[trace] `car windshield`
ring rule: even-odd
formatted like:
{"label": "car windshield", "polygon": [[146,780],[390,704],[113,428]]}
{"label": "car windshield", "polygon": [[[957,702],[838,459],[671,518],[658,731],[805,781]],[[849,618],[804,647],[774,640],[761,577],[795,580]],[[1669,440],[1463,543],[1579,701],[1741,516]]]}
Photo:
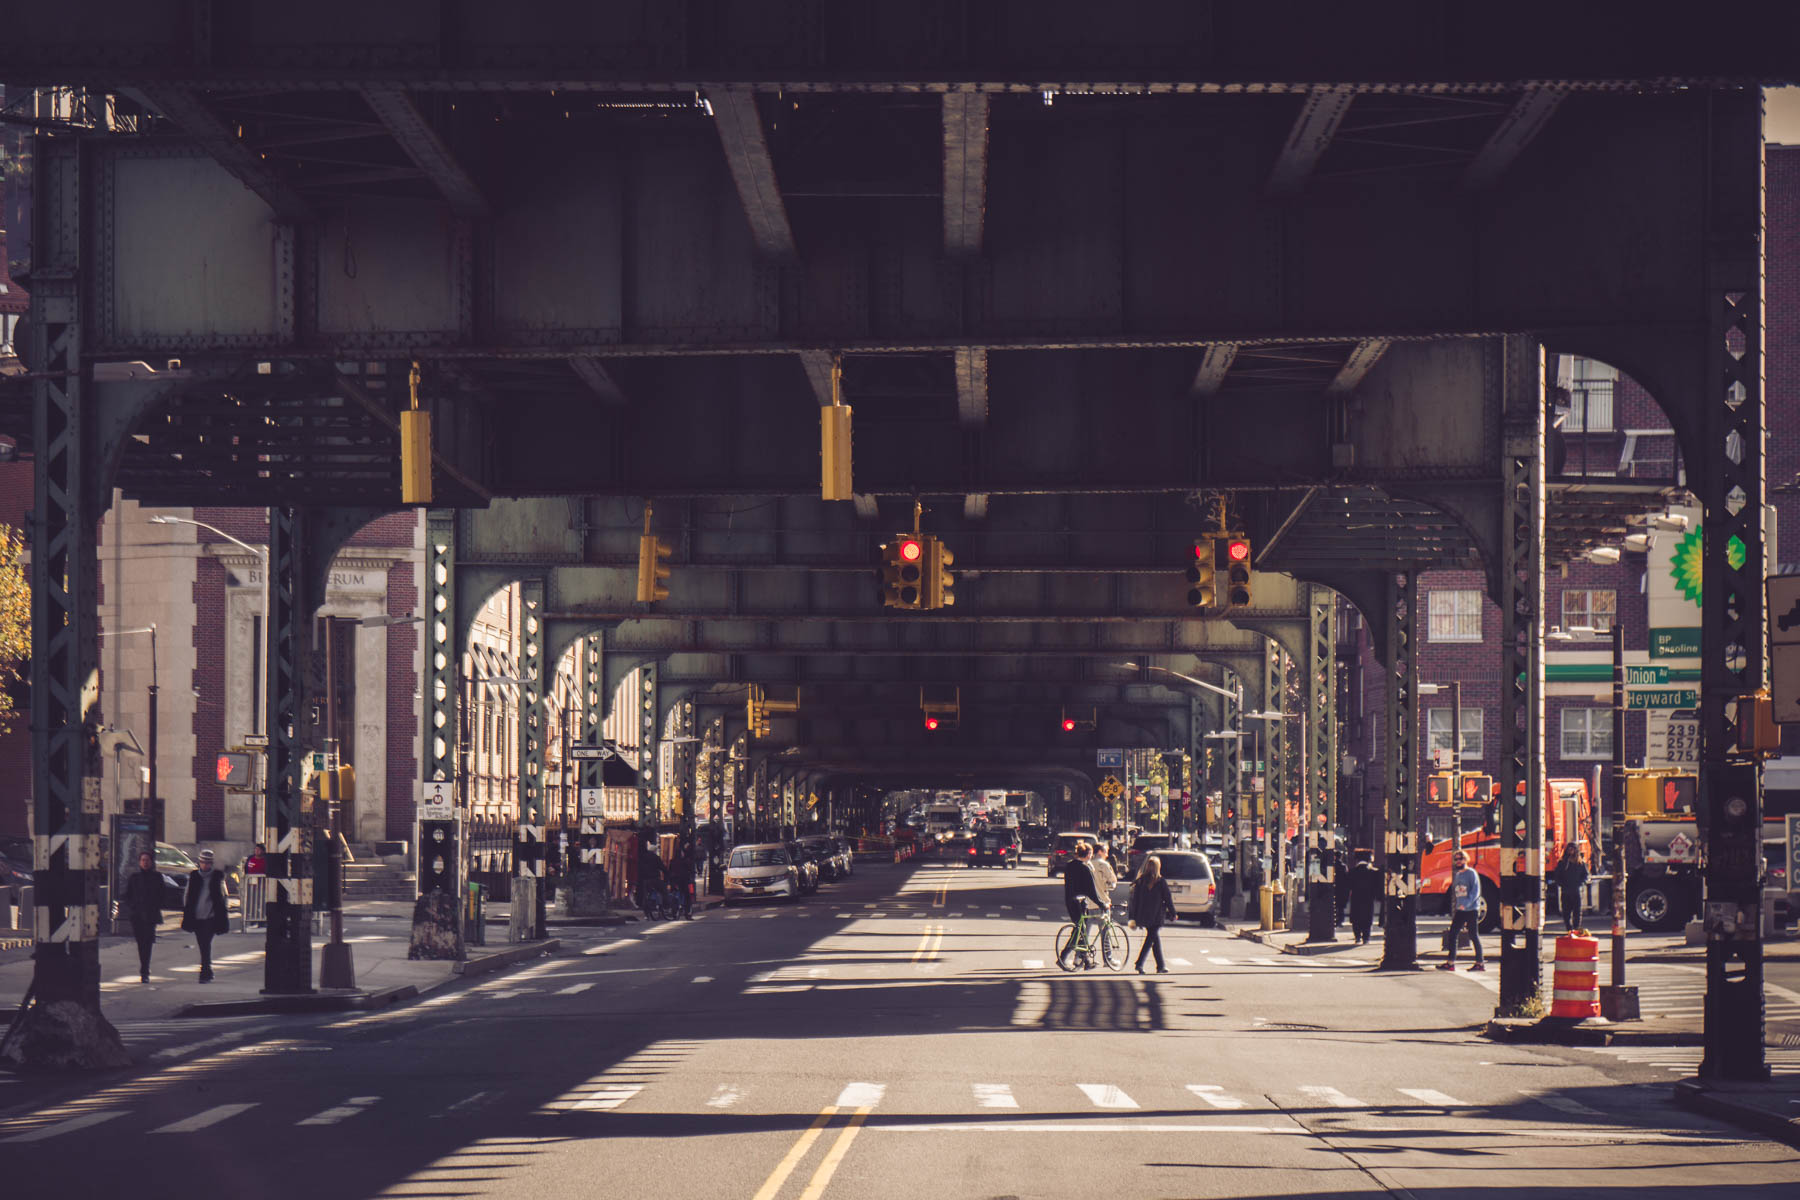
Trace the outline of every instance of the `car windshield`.
{"label": "car windshield", "polygon": [[1132,853],[1142,853],[1167,847],[1172,844],[1172,838],[1167,835],[1144,835],[1136,839],[1132,846]]}
{"label": "car windshield", "polygon": [[155,852],[155,862],[160,867],[190,871],[197,868],[197,862],[175,847],[164,845],[158,845]]}
{"label": "car windshield", "polygon": [[790,861],[787,850],[779,847],[764,847],[760,848],[740,848],[733,851],[730,862],[730,867],[762,867],[788,865]]}
{"label": "car windshield", "polygon": [[1170,854],[1165,856],[1158,855],[1163,877],[1171,879],[1182,880],[1198,880],[1210,878],[1210,871],[1204,860],[1198,856],[1189,854]]}

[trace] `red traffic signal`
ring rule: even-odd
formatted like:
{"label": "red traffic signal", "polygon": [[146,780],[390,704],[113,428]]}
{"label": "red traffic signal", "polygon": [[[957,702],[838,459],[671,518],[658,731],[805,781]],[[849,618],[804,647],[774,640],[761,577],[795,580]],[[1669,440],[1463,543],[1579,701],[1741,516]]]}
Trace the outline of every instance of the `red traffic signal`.
{"label": "red traffic signal", "polygon": [[909,538],[902,541],[899,545],[899,557],[906,562],[917,562],[921,559],[923,552],[922,544],[919,540]]}
{"label": "red traffic signal", "polygon": [[938,717],[934,716],[927,716],[925,719],[925,728],[929,731],[934,731],[939,728],[940,721]]}
{"label": "red traffic signal", "polygon": [[1250,545],[1247,539],[1233,538],[1227,540],[1227,556],[1230,561],[1236,563],[1247,562],[1250,556]]}
{"label": "red traffic signal", "polygon": [[1075,719],[1064,717],[1061,723],[1062,730],[1065,732],[1073,732],[1076,728],[1076,723]]}

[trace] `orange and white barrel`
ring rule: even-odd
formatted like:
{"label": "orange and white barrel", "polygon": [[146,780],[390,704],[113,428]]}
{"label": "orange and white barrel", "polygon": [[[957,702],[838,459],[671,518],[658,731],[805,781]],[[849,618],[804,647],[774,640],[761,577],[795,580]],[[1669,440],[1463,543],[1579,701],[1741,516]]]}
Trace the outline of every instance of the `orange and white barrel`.
{"label": "orange and white barrel", "polygon": [[1556,939],[1551,1017],[1582,1019],[1599,1015],[1598,940],[1583,933],[1569,933]]}

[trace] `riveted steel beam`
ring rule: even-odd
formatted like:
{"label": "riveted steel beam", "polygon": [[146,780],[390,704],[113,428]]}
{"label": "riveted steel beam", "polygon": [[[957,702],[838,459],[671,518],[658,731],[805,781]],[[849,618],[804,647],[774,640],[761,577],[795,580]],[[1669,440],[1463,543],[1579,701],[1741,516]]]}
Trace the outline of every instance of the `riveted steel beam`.
{"label": "riveted steel beam", "polygon": [[1464,170],[1460,181],[1466,190],[1479,191],[1493,186],[1541,131],[1558,109],[1566,94],[1562,89],[1549,86],[1531,86],[1526,89]]}
{"label": "riveted steel beam", "polygon": [[1335,874],[1338,867],[1335,839],[1337,823],[1336,614],[1338,597],[1329,588],[1310,587],[1310,613],[1304,685],[1307,714],[1304,730],[1305,791],[1303,807],[1309,861],[1306,873],[1309,926],[1307,942],[1335,942],[1336,911]]}
{"label": "riveted steel beam", "polygon": [[180,86],[154,85],[133,90],[147,107],[160,112],[192,138],[224,169],[265,202],[280,220],[295,223],[309,223],[316,219],[311,206],[279,176],[209,108],[200,94]]}
{"label": "riveted steel beam", "polygon": [[1417,792],[1417,733],[1419,714],[1417,631],[1419,598],[1416,572],[1389,574],[1383,613],[1389,657],[1384,664],[1387,678],[1384,732],[1384,765],[1386,773],[1386,817],[1384,875],[1385,910],[1382,970],[1410,970],[1417,968],[1417,901],[1420,865],[1420,841],[1423,823]]}
{"label": "riveted steel beam", "polygon": [[945,93],[942,99],[943,147],[943,207],[945,252],[954,257],[981,253],[986,203],[989,95],[978,92],[959,91]]}
{"label": "riveted steel beam", "polygon": [[711,107],[723,151],[759,255],[782,262],[796,257],[796,247],[754,92],[743,87],[708,88],[706,98]]}
{"label": "riveted steel beam", "polygon": [[479,218],[489,215],[491,208],[482,190],[420,109],[415,99],[404,86],[390,83],[364,85],[359,90],[364,100],[406,154],[440,192],[454,215],[466,218]]}
{"label": "riveted steel beam", "polygon": [[1353,88],[1340,85],[1311,90],[1304,97],[1298,114],[1270,174],[1265,189],[1272,198],[1294,197],[1303,189],[1351,106],[1356,94]]}

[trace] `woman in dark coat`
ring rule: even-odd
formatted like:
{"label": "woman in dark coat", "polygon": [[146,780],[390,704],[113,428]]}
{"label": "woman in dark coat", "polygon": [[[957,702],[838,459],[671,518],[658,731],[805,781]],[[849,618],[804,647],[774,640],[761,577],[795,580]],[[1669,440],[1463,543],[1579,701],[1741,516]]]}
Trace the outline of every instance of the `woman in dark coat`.
{"label": "woman in dark coat", "polygon": [[229,922],[223,872],[215,868],[213,851],[202,850],[199,857],[199,868],[190,873],[185,893],[182,929],[195,935],[201,958],[200,983],[212,981],[211,949],[214,935],[228,931]]}
{"label": "woman in dark coat", "polygon": [[1139,973],[1144,973],[1145,956],[1153,952],[1158,973],[1168,973],[1160,941],[1160,929],[1166,918],[1173,920],[1177,915],[1167,883],[1162,877],[1159,857],[1151,855],[1144,858],[1132,889],[1129,911],[1130,923],[1144,931],[1143,943],[1136,964]]}
{"label": "woman in dark coat", "polygon": [[121,907],[131,923],[139,954],[141,983],[149,981],[151,955],[157,929],[162,919],[162,876],[155,870],[152,854],[146,850],[138,856],[138,869],[126,880]]}

